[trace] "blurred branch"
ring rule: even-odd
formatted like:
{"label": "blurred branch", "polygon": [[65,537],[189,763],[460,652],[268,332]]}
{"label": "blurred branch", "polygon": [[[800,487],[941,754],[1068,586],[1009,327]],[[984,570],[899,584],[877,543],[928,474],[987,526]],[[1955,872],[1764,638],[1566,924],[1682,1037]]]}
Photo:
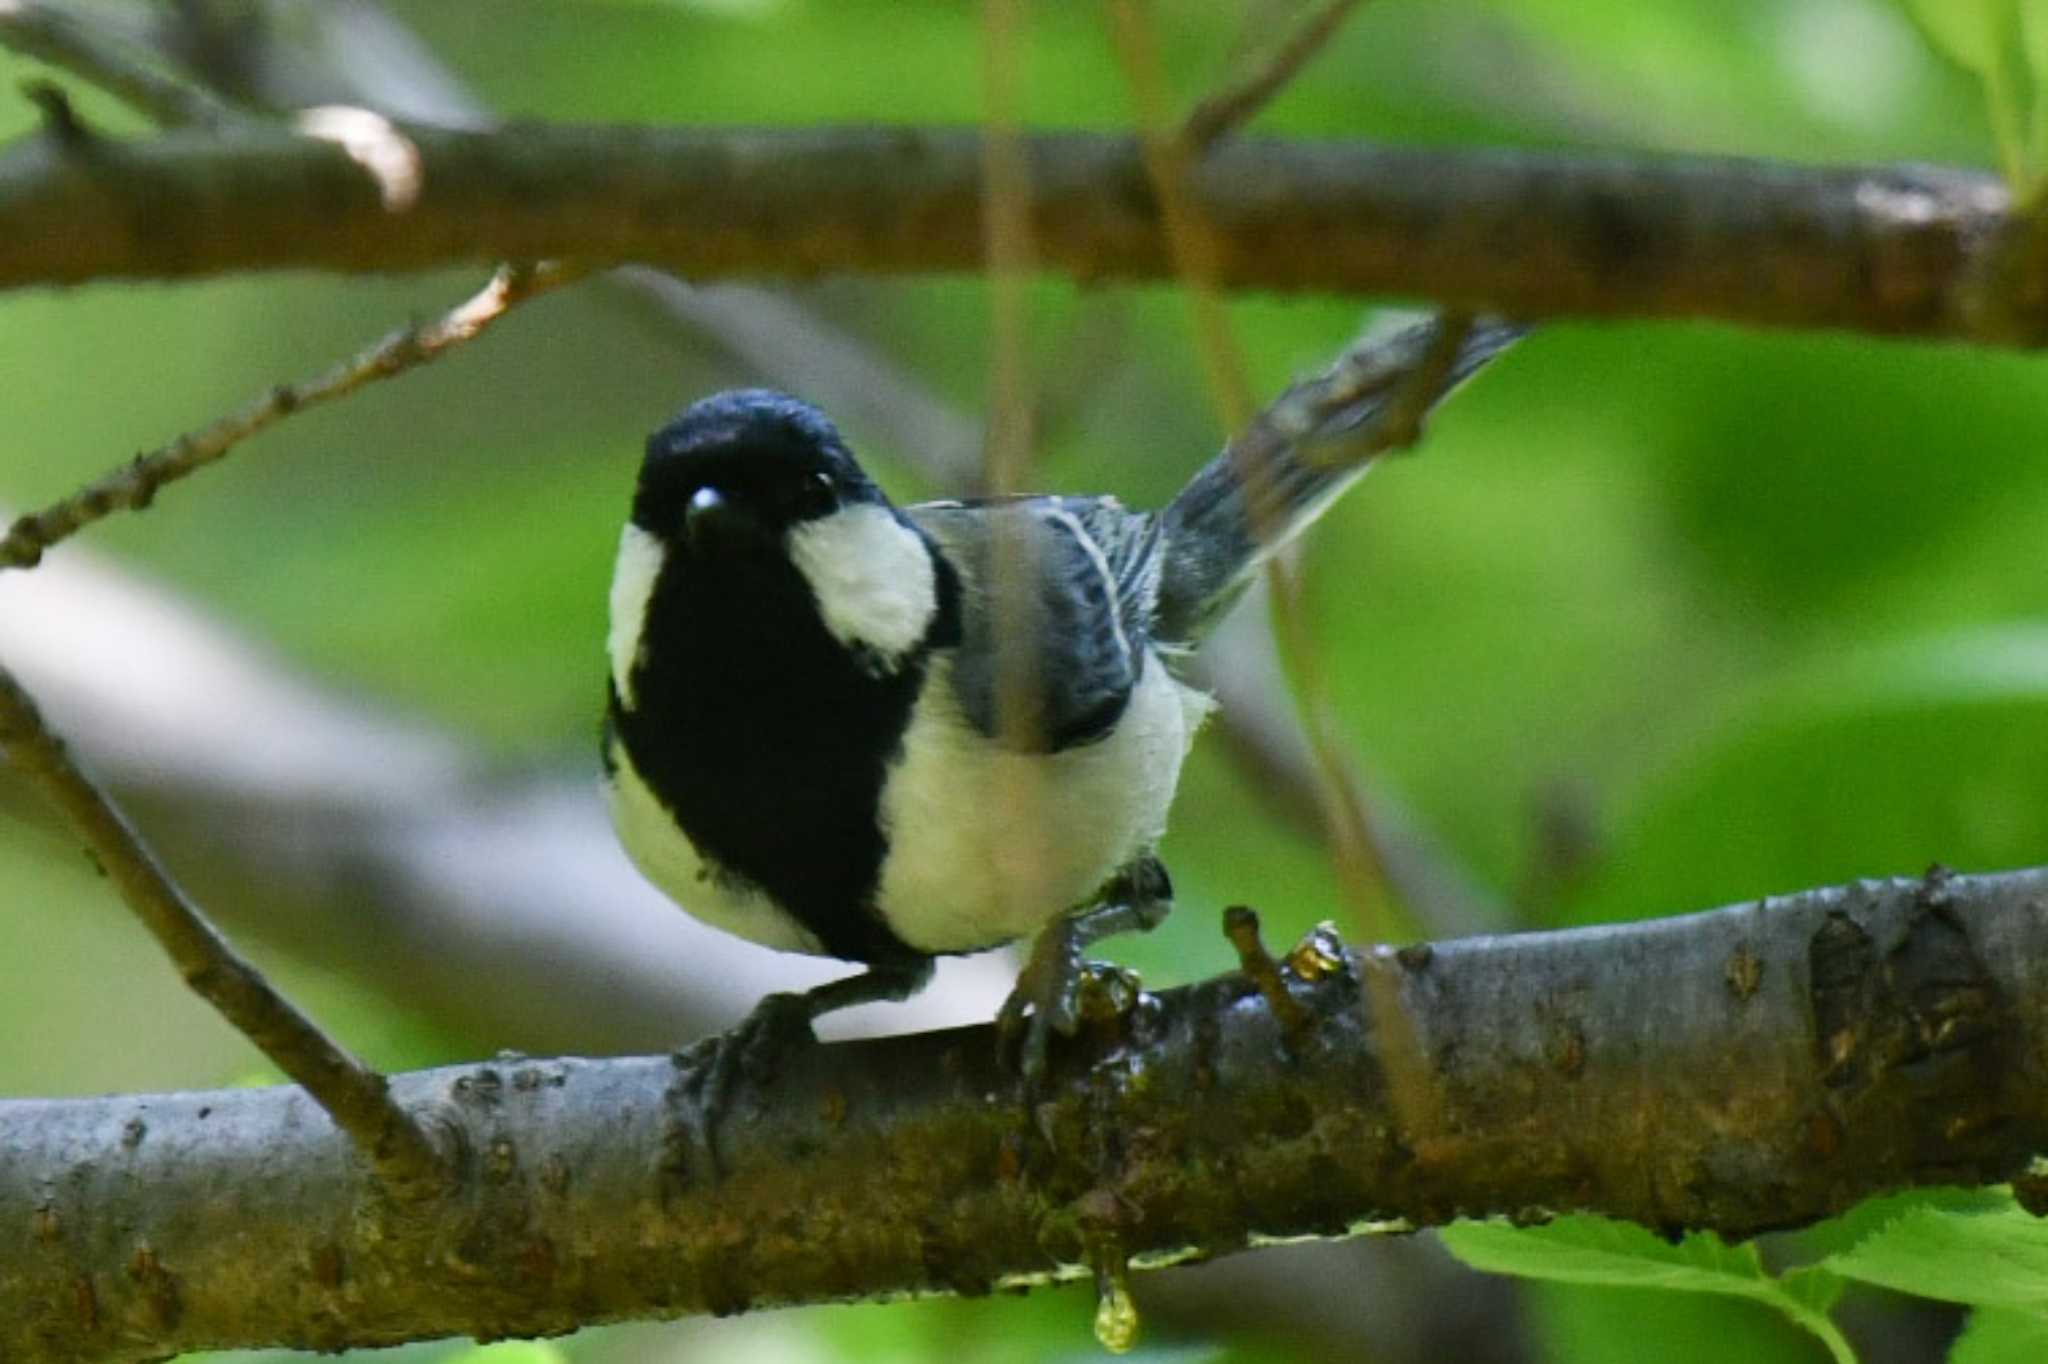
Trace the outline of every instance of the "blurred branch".
{"label": "blurred branch", "polygon": [[[767,992],[821,982],[846,968],[820,959],[769,952],[697,923],[636,873],[620,849],[601,803],[594,751],[573,770],[501,771],[450,734],[309,681],[158,585],[117,569],[79,545],[28,577],[0,581],[0,637],[9,641],[7,661],[185,884],[235,938],[320,963],[355,979],[448,1034],[488,1044],[605,1054],[659,1049],[729,1024]],[[944,1027],[985,1018],[1015,973],[1002,954],[944,961],[935,984],[911,1004],[851,1012],[827,1031]],[[0,765],[0,819],[42,811]],[[146,641],[147,667],[136,667],[138,641]]]}
{"label": "blurred branch", "polygon": [[239,956],[174,882],[115,807],[70,758],[63,743],[46,725],[33,699],[5,667],[0,667],[0,745],[17,771],[69,820],[99,869],[168,954],[188,986],[207,1001],[315,1100],[386,1183],[410,1194],[424,1194],[440,1182],[441,1162],[414,1116],[391,1100],[384,1077],[364,1066],[273,989],[252,965]]}
{"label": "blurred branch", "polygon": [[0,0],[0,44],[24,55],[71,72],[115,96],[154,121],[165,126],[194,125],[219,130],[244,116],[200,85],[166,73],[142,59],[130,46],[108,35],[103,26],[43,0]]}
{"label": "blurred branch", "polygon": [[[286,266],[384,272],[499,258],[651,263],[703,278],[977,270],[984,266],[981,139],[969,132],[912,128],[664,129],[524,125],[497,132],[407,127],[423,180],[416,204],[390,211],[372,178],[331,144],[263,129],[212,139],[176,132],[138,143],[96,144],[87,156],[32,135],[0,155],[0,287],[106,278],[177,278]],[[1991,175],[1936,167],[1810,167],[1745,159],[1450,150],[1230,139],[1188,169],[1189,190],[1216,238],[1218,285],[1232,289],[1415,294],[1526,318],[1552,315],[1706,317],[1735,322],[1934,336],[1974,336],[1955,287],[1974,256],[2014,226],[2006,188]],[[1038,258],[1045,268],[1084,279],[1170,277],[1173,264],[1137,143],[1122,137],[1064,133],[1027,138]]]}
{"label": "blurred branch", "polygon": [[376,380],[395,377],[475,338],[517,304],[578,277],[579,271],[545,262],[501,267],[484,289],[431,324],[402,327],[357,356],[314,379],[276,387],[240,411],[137,457],[60,501],[18,518],[0,540],[0,569],[36,566],[44,551],[116,510],[148,508],[160,487],[190,475],[224,456],[236,445],[301,409],[346,396]]}
{"label": "blurred branch", "polygon": [[1188,150],[1197,153],[1241,127],[1267,105],[1332,38],[1361,0],[1318,0],[1310,14],[1288,33],[1265,61],[1239,79],[1203,98],[1186,118],[1179,135]]}
{"label": "blurred branch", "polygon": [[[2048,868],[1999,875],[1865,882],[1675,919],[1357,954],[1318,934],[1286,955],[1280,984],[1305,1012],[1291,1044],[1255,986],[1237,973],[1158,996],[1076,1040],[1027,1116],[984,1027],[804,1049],[731,1111],[749,1135],[710,1176],[690,1064],[667,1057],[499,1063],[395,1077],[400,1102],[449,1126],[472,1153],[459,1194],[407,1224],[376,1203],[338,1134],[293,1089],[0,1102],[0,1354],[13,1361],[140,1360],[186,1349],[287,1343],[330,1350],[439,1336],[553,1333],[604,1321],[902,1294],[976,1292],[1086,1275],[1109,1242],[1140,1268],[1229,1253],[1277,1237],[1354,1234],[1492,1213],[1591,1210],[1661,1228],[1710,1227],[1734,1238],[1810,1222],[1885,1189],[2008,1180],[2048,1141]],[[1361,1005],[1368,975],[1386,979],[1428,1070],[1432,1103],[1411,1115],[1390,1110],[1382,1040]]]}

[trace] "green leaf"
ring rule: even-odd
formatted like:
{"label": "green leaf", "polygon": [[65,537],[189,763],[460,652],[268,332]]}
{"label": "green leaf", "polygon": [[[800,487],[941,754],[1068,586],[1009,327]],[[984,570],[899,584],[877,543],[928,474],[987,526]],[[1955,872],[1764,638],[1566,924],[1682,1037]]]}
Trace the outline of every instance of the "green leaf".
{"label": "green leaf", "polygon": [[2048,45],[2048,0],[2017,0],[2020,47],[2033,92],[2032,105],[2032,124],[2029,130],[2032,165],[2038,170],[2048,163],[2048,93]]}
{"label": "green leaf", "polygon": [[1988,113],[2008,178],[2016,184],[2026,184],[2036,164],[2034,158],[2043,148],[2028,146],[2037,83],[2029,69],[2029,43],[2022,23],[2021,0],[1904,0],[1907,9],[1937,50],[1978,76],[1984,87]]}
{"label": "green leaf", "polygon": [[1819,657],[1766,681],[1748,703],[1731,707],[1701,742],[1622,802],[1614,824],[1613,855],[1571,905],[1573,920],[1588,922],[1638,917],[1657,908],[1719,904],[1866,875],[1916,875],[1932,862],[1968,869],[2028,864],[2048,841],[2048,695],[2048,629],[2026,625],[1953,631]]}
{"label": "green leaf", "polygon": [[2035,1314],[2008,1309],[1980,1308],[1972,1313],[1964,1331],[1951,1348],[1947,1364],[2035,1364],[2048,1356],[2048,1320]]}
{"label": "green leaf", "polygon": [[1838,1274],[1911,1294],[1978,1306],[2017,1309],[2048,1317],[2048,1224],[2007,1200],[2001,1206],[1968,1208],[1919,1206],[1907,1209],[1845,1251],[1828,1257],[1823,1264]]}
{"label": "green leaf", "polygon": [[1787,1270],[1777,1280],[1786,1294],[1812,1312],[1824,1317],[1831,1313],[1847,1286],[1846,1280],[1823,1265],[1808,1265]]}
{"label": "green leaf", "polygon": [[1901,0],[1904,7],[1934,47],[1952,61],[1983,78],[2000,65],[2005,47],[2017,39],[2018,13],[2016,0]]}
{"label": "green leaf", "polygon": [[[1532,1282],[1523,1296],[1537,1359],[1575,1364],[1642,1364],[1648,1355],[1661,1364],[1811,1364],[1826,1357],[1814,1350],[1811,1336],[1788,1323],[1780,1312],[1750,1299],[1715,1294],[1643,1291],[1590,1285]],[[1645,1341],[1657,1342],[1653,1351],[1645,1351]]]}
{"label": "green leaf", "polygon": [[1850,1250],[1909,1211],[1924,1208],[1965,1212],[1998,1210],[2011,1206],[2012,1194],[2004,1187],[1945,1187],[1937,1186],[1904,1190],[1867,1199],[1842,1214],[1799,1232],[1800,1259],[1817,1262]]}
{"label": "green leaf", "polygon": [[1780,1281],[1765,1269],[1752,1243],[1730,1246],[1711,1232],[1690,1233],[1674,1243],[1632,1224],[1577,1214],[1537,1227],[1517,1228],[1500,1221],[1458,1223],[1441,1231],[1443,1243],[1463,1262],[1486,1271],[1567,1283],[1663,1289],[1747,1298],[1771,1306],[1819,1338],[1836,1361],[1854,1361],[1853,1351],[1827,1314],[1841,1290],[1840,1280],[1823,1268],[1808,1268]]}

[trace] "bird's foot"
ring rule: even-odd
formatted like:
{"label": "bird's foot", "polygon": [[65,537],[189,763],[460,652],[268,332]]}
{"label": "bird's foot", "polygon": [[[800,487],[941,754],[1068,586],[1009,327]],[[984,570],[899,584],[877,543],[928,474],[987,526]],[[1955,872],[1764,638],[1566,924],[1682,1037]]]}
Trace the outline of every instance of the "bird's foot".
{"label": "bird's foot", "polygon": [[703,1039],[685,1048],[679,1057],[691,1067],[689,1090],[695,1101],[702,1140],[713,1172],[721,1178],[727,1169],[717,1134],[744,1087],[764,1088],[773,1079],[783,1059],[794,1050],[817,1042],[812,1025],[813,1016],[806,994],[782,992],[765,995],[739,1024],[724,1032]]}
{"label": "bird's foot", "polygon": [[699,1058],[703,1102],[708,1111],[722,1111],[744,1080],[760,1087],[772,1080],[780,1059],[796,1048],[816,1043],[810,998],[804,993],[778,992],[764,996],[741,1022],[729,1030],[703,1040],[691,1049]]}
{"label": "bird's foot", "polygon": [[997,1041],[1004,1060],[1021,1076],[1028,1092],[1036,1091],[1045,1076],[1051,1038],[1055,1033],[1072,1038],[1078,1031],[1082,1013],[1081,982],[1086,974],[1079,934],[1073,919],[1061,919],[1041,932],[1011,994],[1005,1001],[996,1018]]}
{"label": "bird's foot", "polygon": [[996,1018],[997,1042],[1005,1063],[1023,1080],[1027,1097],[1037,1093],[1045,1079],[1053,1036],[1076,1037],[1084,1028],[1113,1029],[1136,1008],[1143,989],[1136,973],[1108,963],[1086,960],[1081,954],[1084,934],[1078,921],[1066,920],[1046,928],[1034,946],[1032,955]]}
{"label": "bird's foot", "polygon": [[1119,968],[1085,960],[1082,953],[1090,943],[1115,933],[1152,930],[1171,913],[1171,877],[1156,857],[1146,854],[1134,860],[1104,889],[1102,900],[1090,909],[1055,921],[1042,930],[1015,987],[996,1018],[997,1037],[1002,1058],[1023,1080],[1027,1098],[1037,1092],[1045,1077],[1052,1036],[1075,1037],[1085,1020],[1120,1021],[1136,1004],[1141,992],[1137,976]]}
{"label": "bird's foot", "polygon": [[779,992],[764,996],[738,1026],[689,1046],[680,1056],[693,1068],[692,1088],[700,1117],[704,1141],[713,1169],[722,1175],[726,1169],[716,1135],[742,1087],[749,1085],[758,1090],[771,1083],[783,1062],[795,1052],[818,1043],[813,1024],[823,1014],[866,1003],[907,999],[929,981],[933,969],[930,959],[918,959],[871,967],[866,973],[826,983],[801,993]]}

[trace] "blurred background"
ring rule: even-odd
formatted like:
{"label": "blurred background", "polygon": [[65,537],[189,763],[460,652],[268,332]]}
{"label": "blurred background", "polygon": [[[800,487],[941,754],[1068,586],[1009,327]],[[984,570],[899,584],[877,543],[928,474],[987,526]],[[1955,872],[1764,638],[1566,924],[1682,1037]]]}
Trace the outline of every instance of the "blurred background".
{"label": "blurred background", "polygon": [[[757,994],[831,973],[704,934],[637,882],[605,830],[595,787],[606,581],[644,433],[711,388],[765,381],[820,401],[895,494],[957,493],[977,478],[991,363],[991,290],[975,280],[829,281],[769,291],[613,277],[536,301],[445,362],[288,421],[136,515],[117,516],[0,584],[0,656],[19,669],[226,927],[302,1003],[378,1066],[399,1070],[495,1053],[657,1050],[736,1019]],[[1433,935],[1644,917],[1861,876],[2025,865],[2048,857],[2048,462],[2039,457],[2048,370],[2013,353],[1692,326],[1557,325],[1543,329],[1454,399],[1415,455],[1390,460],[1326,518],[1301,557],[1302,596],[1337,728],[1409,931]],[[1254,126],[1263,133],[1436,145],[1561,146],[1993,165],[1980,91],[1886,0],[1370,0]],[[719,123],[976,122],[986,116],[979,7],[905,0],[418,0],[388,4],[242,1],[93,10],[281,106],[348,98],[419,118]],[[484,273],[397,279],[278,276],[0,295],[0,507],[14,513],[466,297]],[[1814,1360],[1820,1347],[1755,1305],[1641,1291],[1532,1287],[1479,1277],[1421,1238],[1271,1250],[1136,1283],[1153,1360],[1624,1360]],[[65,837],[0,770],[0,1095],[208,1087],[267,1079],[258,1057],[193,999]],[[1250,605],[1214,651],[1229,714],[1196,747],[1165,849],[1180,899],[1166,928],[1105,950],[1165,986],[1232,967],[1218,912],[1249,900],[1281,944],[1325,918],[1366,937],[1330,854],[1260,609]],[[1223,441],[1182,290],[1042,283],[1025,291],[1035,431],[1028,485],[1160,503]],[[1092,1358],[1090,1295],[1078,1290],[589,1331],[531,1357],[585,1362]],[[1096,4],[1039,4],[1016,46],[1031,126],[1130,129],[1134,102]],[[1151,18],[1183,106],[1245,66],[1302,8],[1275,0],[1159,0]],[[1335,354],[1385,300],[1237,297],[1226,308],[1261,401]],[[930,997],[844,1025],[892,1030],[988,1017],[1014,969],[995,957],[951,965]],[[1936,1358],[1953,1320],[1873,1293],[1846,1313],[1870,1360]],[[0,53],[0,136],[31,129],[27,63]],[[137,120],[66,80],[89,119],[119,131]],[[464,1357],[449,1344],[378,1356],[410,1362]]]}

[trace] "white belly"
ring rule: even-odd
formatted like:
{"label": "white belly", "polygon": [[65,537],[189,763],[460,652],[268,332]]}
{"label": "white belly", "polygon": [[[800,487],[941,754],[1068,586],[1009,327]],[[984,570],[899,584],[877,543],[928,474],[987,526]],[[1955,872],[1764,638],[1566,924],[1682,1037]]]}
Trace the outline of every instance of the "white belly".
{"label": "white belly", "polygon": [[[1182,760],[1212,701],[1176,680],[1154,656],[1112,735],[1092,744],[1051,755],[1002,752],[976,731],[954,704],[947,657],[934,659],[922,706],[890,776],[881,822],[891,844],[876,902],[893,932],[908,945],[929,953],[973,951],[1030,935],[1082,902],[1136,855],[1153,847],[1163,832]],[[605,784],[613,820],[625,848],[642,873],[694,917],[723,931],[778,950],[824,954],[818,938],[768,897],[699,854],[634,768],[622,745],[613,745],[614,776]]]}
{"label": "white belly", "polygon": [[1028,936],[1081,902],[1162,835],[1183,759],[1211,700],[1174,679],[1156,656],[1148,659],[1140,682],[1113,733],[1097,742],[1051,755],[1003,752],[974,730],[952,701],[949,657],[935,657],[922,704],[889,781],[881,820],[890,848],[876,902],[894,934],[914,948],[933,953],[969,951]]}
{"label": "white belly", "polygon": [[615,769],[606,786],[612,819],[623,846],[644,876],[697,919],[723,931],[774,949],[823,955],[822,945],[801,923],[756,889],[723,873],[716,864],[701,856],[635,769],[623,745],[614,743],[610,749]]}

